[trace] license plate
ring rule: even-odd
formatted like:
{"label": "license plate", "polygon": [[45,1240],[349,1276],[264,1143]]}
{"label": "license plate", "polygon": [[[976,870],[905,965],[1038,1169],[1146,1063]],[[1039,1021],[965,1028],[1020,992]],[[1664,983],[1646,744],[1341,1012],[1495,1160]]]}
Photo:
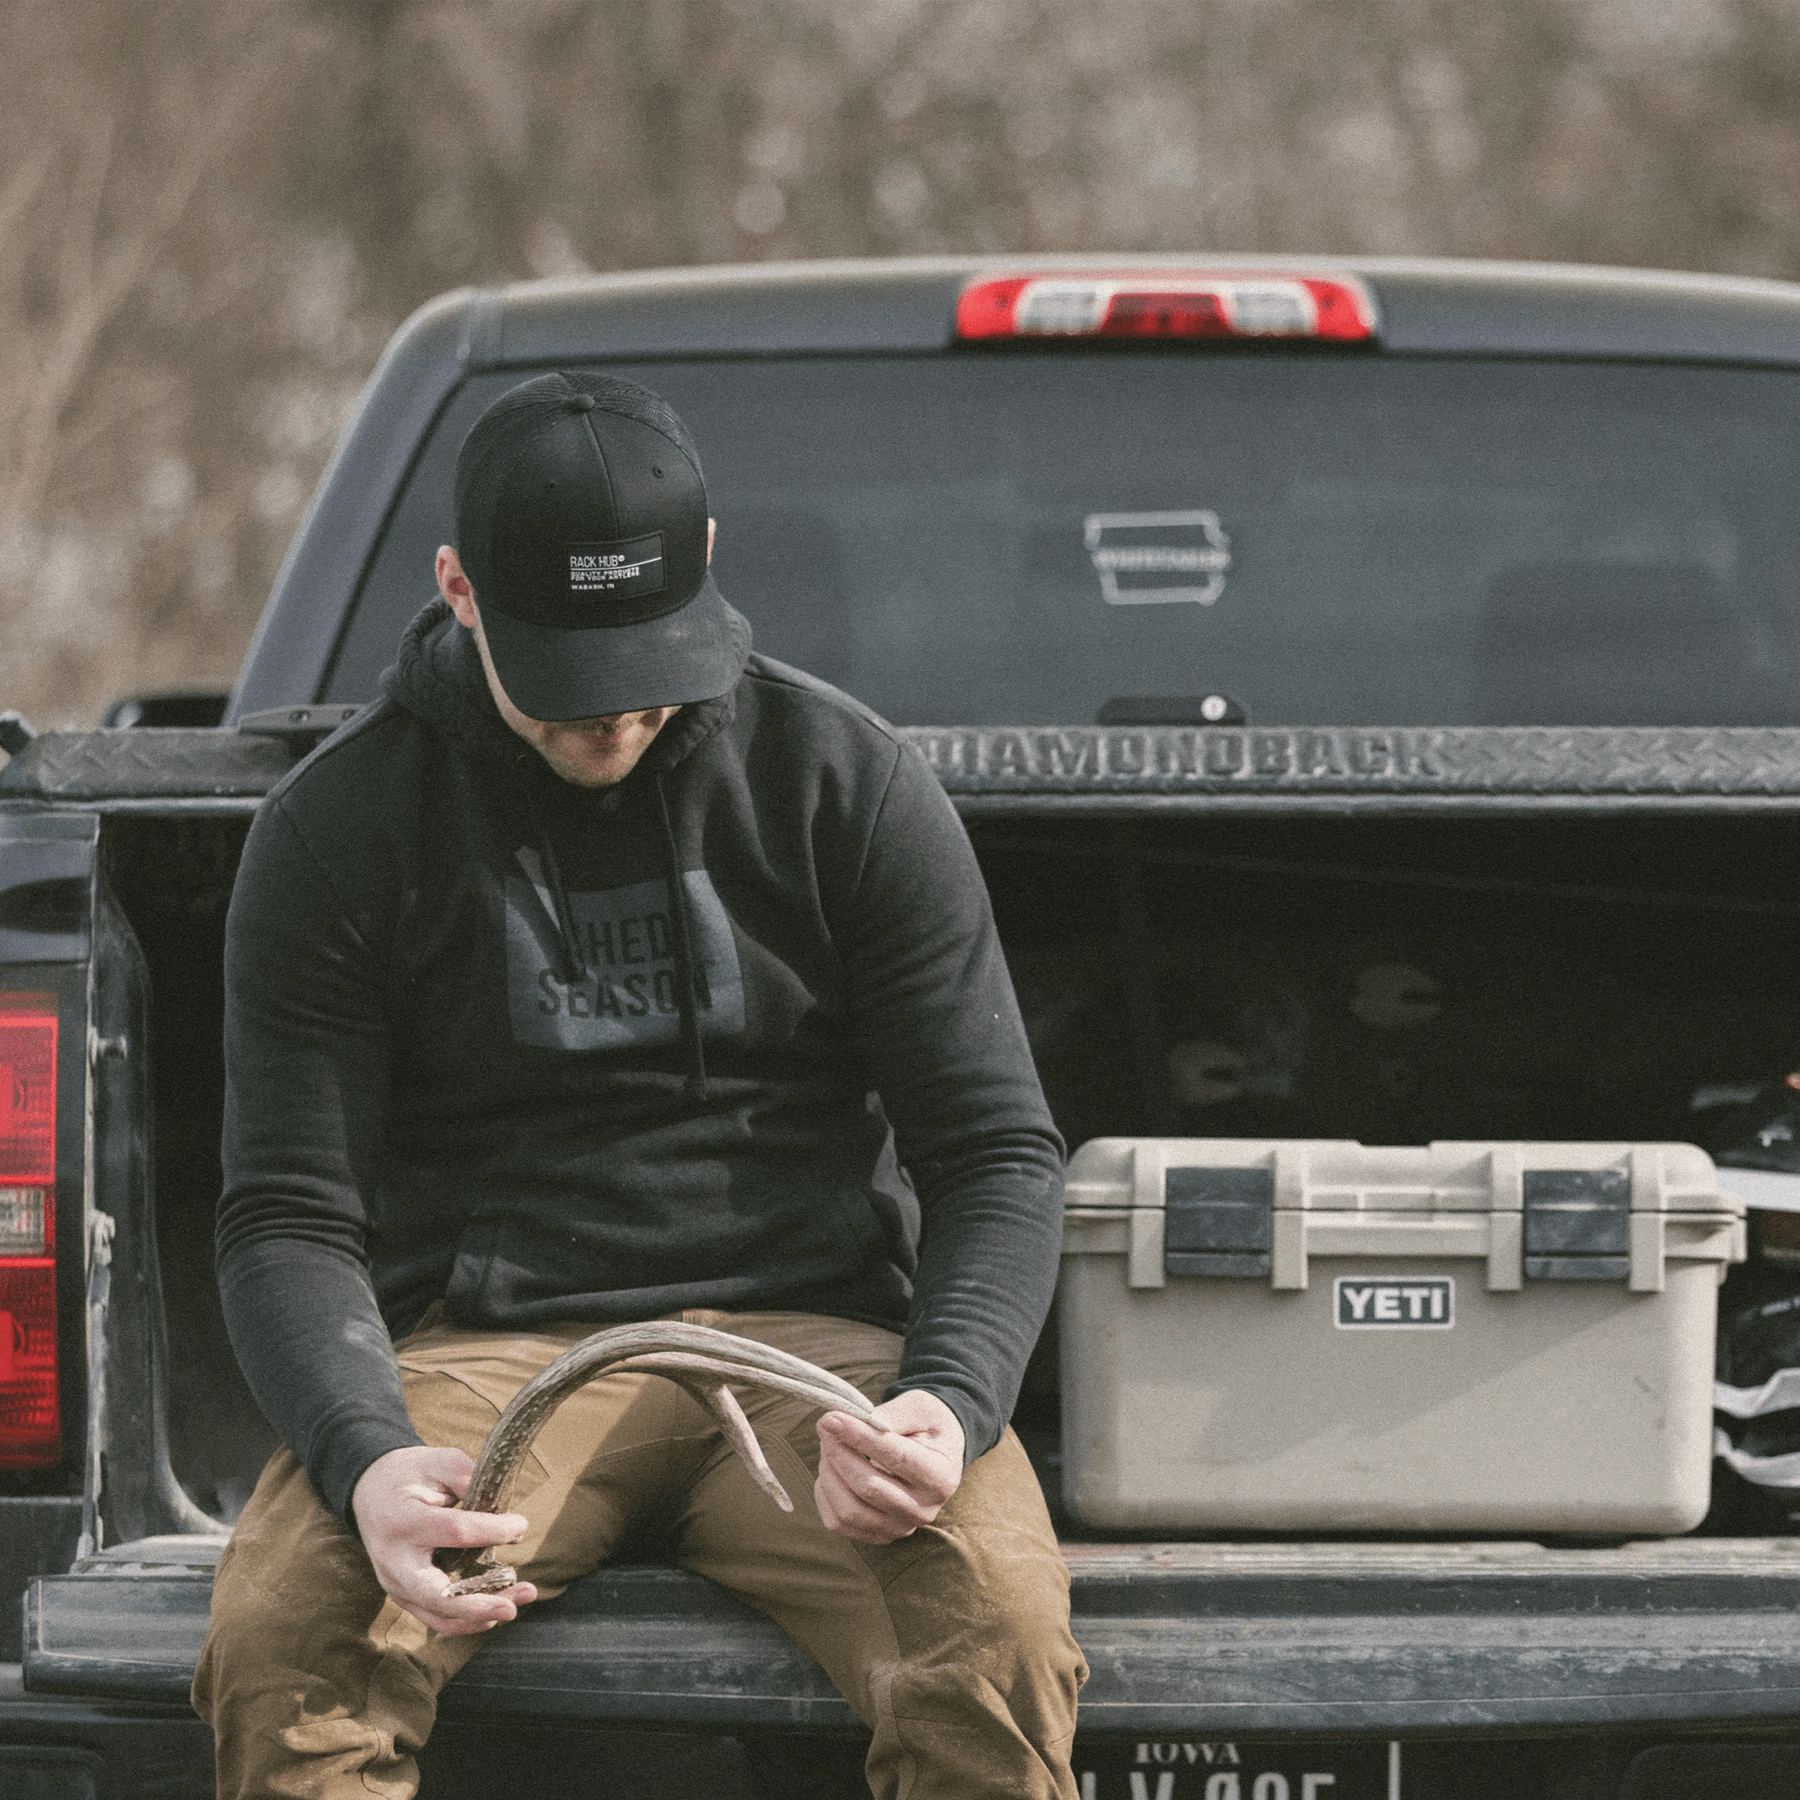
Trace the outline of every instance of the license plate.
{"label": "license plate", "polygon": [[1149,1740],[1087,1744],[1078,1739],[1073,1762],[1081,1800],[1401,1800],[1399,1743],[1382,1742],[1260,1742],[1248,1740]]}

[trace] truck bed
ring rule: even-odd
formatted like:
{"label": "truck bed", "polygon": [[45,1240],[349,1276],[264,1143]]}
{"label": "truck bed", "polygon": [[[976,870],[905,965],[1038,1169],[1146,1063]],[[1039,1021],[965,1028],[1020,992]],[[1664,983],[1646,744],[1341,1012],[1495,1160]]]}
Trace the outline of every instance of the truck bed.
{"label": "truck bed", "polygon": [[[1772,951],[1800,916],[1791,815],[1800,806],[1800,733],[1564,733],[1548,765],[1541,732],[1435,733],[1428,758],[1358,777],[1344,748],[1257,779],[1205,776],[1206,733],[1142,730],[1058,733],[1054,751],[1001,733],[913,733],[971,824],[1049,1093],[1073,1143],[1101,1133],[1329,1136],[1356,1117],[1362,1137],[1443,1135],[1444,1105],[1463,1108],[1449,1129],[1472,1135],[1683,1136],[1695,1086],[1786,1067],[1800,973]],[[1253,1746],[1318,1746],[1321,1768],[1344,1773],[1331,1797],[1549,1792],[1531,1771],[1555,1767],[1556,1793],[1682,1796],[1692,1749],[1713,1769],[1792,1755],[1800,1717],[1800,1540],[1750,1512],[1670,1542],[1095,1541],[1064,1516],[1076,1631],[1094,1671],[1083,1700],[1080,1769],[1096,1776],[1089,1800],[1139,1800],[1132,1773]],[[122,1743],[141,1758],[151,1792],[203,1791],[210,1754],[185,1698],[227,1523],[270,1445],[240,1384],[218,1318],[207,1267],[217,1190],[218,957],[231,875],[250,809],[302,745],[229,733],[96,733],[41,740],[0,777],[0,804],[42,813],[96,813],[102,907],[127,926],[146,975],[149,1027],[134,1056],[154,1097],[153,1234],[120,1232],[110,1270],[111,1322],[99,1330],[110,1427],[140,1461],[153,1445],[178,1493],[180,1518],[152,1484],[102,1486],[97,1545],[67,1573],[45,1572],[29,1584],[21,1664],[0,1674],[0,1793],[10,1743],[90,1771],[94,1792]],[[596,1571],[488,1645],[448,1694],[428,1758],[459,1795],[505,1791],[503,1746],[541,1751],[569,1769],[560,1791],[620,1796],[701,1782],[718,1796],[854,1791],[857,1724],[819,1671],[761,1616],[702,1579],[666,1566]],[[1392,1080],[1392,1063],[1295,1055],[1280,1026],[1303,1010],[1315,1039],[1340,1006],[1345,971],[1332,958],[1414,960],[1441,974],[1445,1004],[1414,1050],[1399,1048],[1428,1073],[1446,1045],[1487,1055],[1494,1079],[1450,1087]],[[1054,1503],[1060,1448],[1053,1355],[1036,1358],[1017,1420]],[[1234,1030],[1242,1058],[1234,1088],[1188,1082],[1169,1052]],[[162,1360],[138,1356],[120,1308],[132,1293],[161,1301]],[[3,1504],[60,1508],[71,1549],[34,1552],[43,1571],[67,1568],[82,1517],[74,1496]],[[1552,968],[1534,948],[1553,915],[1561,948]],[[1321,1087],[1327,1067],[1362,1072]]]}

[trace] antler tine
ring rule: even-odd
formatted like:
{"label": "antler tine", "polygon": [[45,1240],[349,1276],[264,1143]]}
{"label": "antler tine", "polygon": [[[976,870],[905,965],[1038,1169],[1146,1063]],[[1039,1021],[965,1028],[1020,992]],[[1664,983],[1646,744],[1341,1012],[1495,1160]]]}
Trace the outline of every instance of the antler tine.
{"label": "antler tine", "polygon": [[678,1367],[660,1362],[654,1371],[681,1384],[716,1417],[726,1438],[754,1480],[782,1511],[792,1513],[794,1504],[769,1465],[747,1417],[726,1382],[728,1370],[706,1371],[696,1366],[705,1359],[693,1358],[688,1366]]}

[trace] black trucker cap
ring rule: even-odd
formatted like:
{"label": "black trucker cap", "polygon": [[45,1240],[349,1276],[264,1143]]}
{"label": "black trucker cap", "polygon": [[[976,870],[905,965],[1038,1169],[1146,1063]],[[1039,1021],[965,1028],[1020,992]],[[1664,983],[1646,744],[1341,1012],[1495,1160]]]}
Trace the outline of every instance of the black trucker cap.
{"label": "black trucker cap", "polygon": [[707,567],[708,507],[697,453],[683,424],[666,401],[632,382],[600,375],[555,372],[527,381],[503,394],[476,420],[460,450],[454,482],[457,551],[473,587],[493,664],[508,697],[528,717],[549,722],[594,717],[711,699],[728,691],[740,674],[742,655]]}

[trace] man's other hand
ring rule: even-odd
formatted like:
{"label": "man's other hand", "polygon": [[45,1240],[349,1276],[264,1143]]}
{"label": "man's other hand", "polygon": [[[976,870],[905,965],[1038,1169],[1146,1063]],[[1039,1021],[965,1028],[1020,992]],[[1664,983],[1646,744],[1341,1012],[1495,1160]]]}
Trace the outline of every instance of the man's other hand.
{"label": "man's other hand", "polygon": [[445,1636],[474,1634],[515,1618],[519,1607],[535,1599],[537,1590],[529,1583],[519,1583],[499,1593],[445,1597],[452,1578],[434,1564],[432,1554],[438,1548],[513,1544],[523,1538],[529,1523],[523,1515],[475,1513],[457,1509],[455,1503],[467,1490],[475,1465],[461,1449],[419,1446],[393,1450],[366,1468],[353,1490],[352,1507],[365,1549],[382,1587],[400,1606],[430,1628]]}
{"label": "man's other hand", "polygon": [[963,1469],[965,1438],[958,1418],[945,1402],[922,1390],[908,1390],[875,1409],[875,1415],[892,1429],[884,1434],[848,1412],[828,1412],[817,1422],[822,1456],[814,1495],[826,1527],[856,1541],[887,1545],[932,1521],[959,1485]]}

